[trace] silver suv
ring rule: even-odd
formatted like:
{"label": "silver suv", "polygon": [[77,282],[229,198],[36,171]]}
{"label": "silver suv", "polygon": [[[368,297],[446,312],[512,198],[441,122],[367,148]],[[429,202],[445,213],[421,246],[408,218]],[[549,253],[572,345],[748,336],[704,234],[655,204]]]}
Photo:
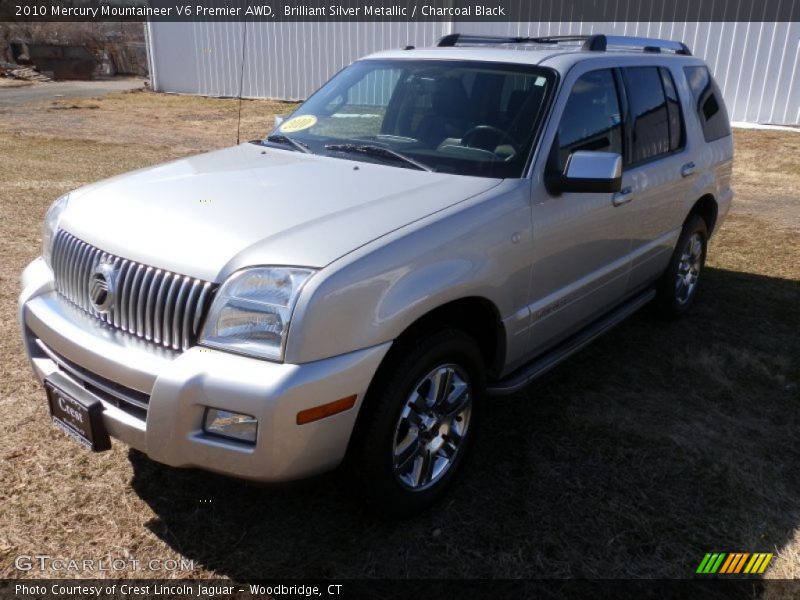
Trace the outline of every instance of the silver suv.
{"label": "silver suv", "polygon": [[25,269],[19,310],[26,349],[37,377],[44,382],[53,424],[90,450],[108,449],[111,436],[169,466],[194,467],[258,481],[289,481],[340,467],[374,507],[394,513],[409,513],[427,506],[453,481],[491,397],[514,392],[650,301],[668,318],[684,314],[696,296],[709,238],[730,209],[733,141],[722,97],[706,65],[679,42],[598,35],[561,38],[490,38],[453,34],[432,48],[381,52],[356,62],[337,74],[264,139],[116,177],[67,194],[52,205],[45,218],[43,254]]}

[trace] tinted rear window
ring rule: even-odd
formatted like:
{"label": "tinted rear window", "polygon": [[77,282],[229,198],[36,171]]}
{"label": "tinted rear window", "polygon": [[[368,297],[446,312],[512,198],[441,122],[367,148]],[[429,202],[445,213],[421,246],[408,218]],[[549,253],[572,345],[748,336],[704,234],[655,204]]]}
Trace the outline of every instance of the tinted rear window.
{"label": "tinted rear window", "polygon": [[705,140],[709,142],[731,135],[729,118],[719,89],[706,66],[696,66],[683,68],[690,88],[692,92],[696,110],[702,126]]}
{"label": "tinted rear window", "polygon": [[678,96],[672,75],[668,69],[661,67],[660,71],[667,101],[669,124],[670,150],[676,150],[682,148],[684,144],[684,124]]}
{"label": "tinted rear window", "polygon": [[632,149],[628,161],[633,164],[645,161],[670,151],[670,120],[661,75],[657,67],[636,67],[624,69],[631,119]]}

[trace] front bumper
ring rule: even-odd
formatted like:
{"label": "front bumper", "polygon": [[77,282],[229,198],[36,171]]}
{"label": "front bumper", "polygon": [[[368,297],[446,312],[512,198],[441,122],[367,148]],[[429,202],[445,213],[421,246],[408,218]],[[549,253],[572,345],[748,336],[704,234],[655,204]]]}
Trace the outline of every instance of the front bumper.
{"label": "front bumper", "polygon": [[[52,272],[42,259],[36,259],[23,272],[23,290],[19,300],[24,343],[34,371],[40,380],[55,375],[73,380],[90,398],[97,398],[104,404],[103,422],[110,435],[161,463],[178,467],[193,467],[257,481],[283,481],[301,478],[335,468],[343,459],[364,394],[390,343],[302,365],[280,364],[196,346],[182,353],[156,347],[98,321],[59,296],[53,286]],[[207,406],[252,415],[258,419],[258,433],[255,445],[229,440],[203,432],[202,423]],[[352,409],[309,424],[296,425],[297,412],[356,394],[356,404]]]}

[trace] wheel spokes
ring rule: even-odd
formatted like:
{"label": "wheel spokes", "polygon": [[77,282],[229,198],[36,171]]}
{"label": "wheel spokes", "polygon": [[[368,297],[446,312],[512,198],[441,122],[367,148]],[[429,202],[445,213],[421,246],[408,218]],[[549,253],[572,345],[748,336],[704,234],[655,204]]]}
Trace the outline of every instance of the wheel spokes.
{"label": "wheel spokes", "polygon": [[699,237],[695,236],[692,240],[691,245],[691,257],[694,259],[693,262],[699,259],[702,253],[702,244]]}
{"label": "wheel spokes", "polygon": [[413,388],[399,417],[395,431],[392,457],[395,475],[403,485],[414,490],[425,489],[435,482],[449,469],[459,452],[468,427],[472,397],[471,388],[466,377],[457,365],[447,364],[433,369]]}
{"label": "wheel spokes", "polygon": [[696,286],[702,266],[703,248],[703,241],[699,234],[695,233],[687,242],[682,252],[680,260],[678,264],[674,287],[675,299],[682,304],[686,303],[692,295]]}
{"label": "wheel spokes", "polygon": [[429,378],[430,382],[430,390],[428,394],[428,405],[431,407],[436,407],[448,396],[451,383],[453,377],[453,373],[452,369],[446,368],[440,368]]}
{"label": "wheel spokes", "polygon": [[444,442],[439,451],[448,459],[452,459],[455,455],[461,442],[462,437],[453,431],[444,436]]}
{"label": "wheel spokes", "polygon": [[424,449],[420,454],[416,463],[415,462],[414,481],[416,487],[422,486],[428,483],[432,480],[433,476],[434,457],[430,450]]}
{"label": "wheel spokes", "polygon": [[405,435],[401,436],[396,435],[394,455],[397,457],[405,452],[408,447],[418,441],[419,435],[419,428],[410,424],[408,424]]}
{"label": "wheel spokes", "polygon": [[468,389],[465,383],[461,382],[464,384],[455,390],[445,407],[442,417],[451,419],[461,413],[468,408],[471,403],[471,397]]}
{"label": "wheel spokes", "polygon": [[415,436],[408,444],[404,446],[402,450],[395,452],[395,468],[399,471],[406,472],[411,462],[419,456],[421,444],[418,436]]}
{"label": "wheel spokes", "polygon": [[413,403],[409,403],[406,408],[402,417],[411,425],[418,429],[422,428],[425,425],[421,415],[424,409],[420,411],[419,406]]}

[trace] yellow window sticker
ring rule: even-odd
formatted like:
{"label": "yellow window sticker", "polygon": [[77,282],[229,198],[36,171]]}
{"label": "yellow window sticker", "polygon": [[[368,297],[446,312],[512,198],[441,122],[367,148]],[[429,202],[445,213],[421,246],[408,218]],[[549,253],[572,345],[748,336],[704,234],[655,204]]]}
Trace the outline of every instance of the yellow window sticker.
{"label": "yellow window sticker", "polygon": [[282,124],[279,129],[281,132],[288,133],[295,132],[307,129],[313,126],[317,123],[317,117],[310,115],[300,115],[302,116],[295,117]]}

